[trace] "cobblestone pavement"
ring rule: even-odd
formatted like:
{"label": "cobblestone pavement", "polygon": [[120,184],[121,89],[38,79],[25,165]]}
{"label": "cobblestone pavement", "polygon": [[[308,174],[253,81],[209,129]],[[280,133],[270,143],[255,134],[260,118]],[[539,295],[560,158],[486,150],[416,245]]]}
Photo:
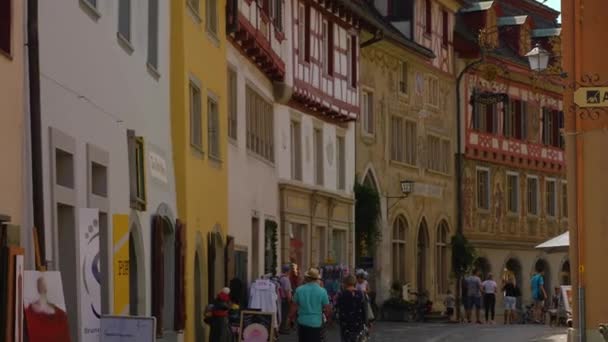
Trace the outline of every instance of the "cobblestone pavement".
{"label": "cobblestone pavement", "polygon": [[[566,342],[566,329],[539,325],[513,325],[509,326],[499,325],[448,324],[434,324],[430,323],[424,324],[394,323],[379,322],[373,327],[371,342],[395,342],[399,341],[430,342],[500,342]],[[334,328],[328,331],[326,342],[340,342],[338,331]],[[297,342],[297,337],[295,332],[288,336],[281,335],[278,342]]]}

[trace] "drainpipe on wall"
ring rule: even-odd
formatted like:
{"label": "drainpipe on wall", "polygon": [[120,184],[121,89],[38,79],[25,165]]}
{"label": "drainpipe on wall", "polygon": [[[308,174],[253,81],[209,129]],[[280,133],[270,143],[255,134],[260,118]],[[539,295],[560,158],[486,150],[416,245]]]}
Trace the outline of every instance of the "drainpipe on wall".
{"label": "drainpipe on wall", "polygon": [[41,266],[46,266],[45,239],[43,184],[41,121],[40,86],[39,50],[38,29],[38,0],[27,0],[27,43],[28,57],[30,116],[31,142],[32,178],[33,212],[34,226],[38,234],[38,242],[40,254]]}

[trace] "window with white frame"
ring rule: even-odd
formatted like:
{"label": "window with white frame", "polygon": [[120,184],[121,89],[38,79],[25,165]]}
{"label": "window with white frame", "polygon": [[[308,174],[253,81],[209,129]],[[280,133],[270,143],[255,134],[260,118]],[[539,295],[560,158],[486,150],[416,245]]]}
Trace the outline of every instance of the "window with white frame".
{"label": "window with white frame", "polygon": [[404,283],[406,279],[406,251],[407,227],[407,222],[403,216],[399,216],[393,224],[392,245],[392,249],[393,281],[397,281]]}
{"label": "window with white frame", "polygon": [[345,152],[345,138],[342,136],[336,136],[336,154],[337,186],[338,190],[345,190],[346,169]]}
{"label": "window with white frame", "polygon": [[148,0],[148,41],[147,62],[153,69],[158,70],[158,36],[159,14],[159,0]]}
{"label": "window with white frame", "polygon": [[129,172],[130,194],[130,207],[133,209],[144,211],[146,210],[146,200],[145,173],[146,169],[145,165],[144,142],[143,137],[135,135],[135,131],[131,130],[127,130],[128,146]]}
{"label": "window with white frame", "polygon": [[507,172],[507,211],[510,213],[519,213],[519,175],[516,173]]}
{"label": "window with white frame", "polygon": [[290,124],[291,138],[291,149],[290,153],[291,157],[291,178],[295,180],[302,180],[302,146],[301,125],[299,121],[292,120]]}
{"label": "window with white frame", "polygon": [[121,37],[128,42],[132,41],[131,40],[131,0],[119,0],[119,4],[118,27],[118,32]]}
{"label": "window with white frame", "polygon": [[221,159],[220,150],[220,139],[219,112],[217,100],[214,96],[209,96],[207,99],[207,106],[208,128],[208,144],[209,156],[215,159]]}
{"label": "window with white frame", "polygon": [[305,6],[301,3],[298,8],[298,55],[300,61],[305,61],[305,46],[306,42],[305,33]]}
{"label": "window with white frame", "polygon": [[362,117],[361,116],[363,132],[366,134],[373,135],[375,127],[374,126],[374,100],[373,93],[368,91],[362,91],[361,101]]}
{"label": "window with white frame", "polygon": [[238,130],[238,118],[237,105],[238,101],[237,94],[237,76],[236,72],[232,69],[228,69],[228,137],[234,140],[237,140]]}
{"label": "window with white frame", "polygon": [[323,163],[324,159],[323,154],[323,134],[321,128],[314,128],[313,133],[313,149],[314,171],[314,179],[316,185],[324,185],[324,170]]}
{"label": "window with white frame", "polygon": [[357,37],[353,35],[347,38],[347,48],[348,72],[347,70],[349,85],[356,89],[358,80],[357,75],[358,68],[357,64]]}
{"label": "window with white frame", "polygon": [[203,150],[202,140],[203,142],[202,133],[202,109],[201,102],[202,104],[201,91],[199,85],[195,82],[191,80],[189,84],[189,92],[190,114],[190,144],[199,151]]}
{"label": "window with white frame", "polygon": [[449,161],[450,155],[449,144],[449,140],[440,138],[436,136],[432,135],[427,135],[427,161],[428,165],[427,166],[429,170],[435,171],[448,174],[449,170]]}
{"label": "window with white frame", "polygon": [[552,217],[556,217],[557,207],[557,196],[556,181],[553,179],[546,179],[545,184],[545,196],[546,212],[547,216]]}
{"label": "window with white frame", "polygon": [[268,102],[252,88],[249,86],[246,87],[246,124],[247,148],[251,151],[269,161],[274,163],[274,123],[272,103]]}
{"label": "window with white frame", "polygon": [[207,31],[213,34],[213,35],[217,35],[218,29],[218,21],[217,0],[206,0],[206,15]]}
{"label": "window with white frame", "polygon": [[326,232],[327,231],[326,227],[322,226],[317,226],[316,229],[317,238],[315,239],[317,243],[318,260],[317,261],[318,264],[322,264],[326,262],[327,256],[327,242],[328,238]]}
{"label": "window with white frame", "polygon": [[415,121],[404,119],[398,116],[393,116],[391,119],[390,135],[391,149],[391,160],[397,161],[411,165],[416,165],[417,151],[417,130]]}
{"label": "window with white frame", "polygon": [[439,103],[439,92],[438,79],[434,77],[428,76],[427,85],[427,104],[428,104],[433,107],[438,107]]}
{"label": "window with white frame", "polygon": [[477,171],[477,207],[481,209],[490,210],[490,174],[489,169],[482,168],[478,168]]}
{"label": "window with white frame", "polygon": [[290,246],[294,246],[290,252],[290,258],[294,259],[297,265],[303,269],[307,269],[309,267],[309,263],[308,259],[309,255],[309,238],[308,227],[306,224],[296,223],[291,223],[290,242]]}
{"label": "window with white frame", "polygon": [[538,178],[534,176],[529,176],[527,179],[527,213],[534,216],[539,214],[539,185]]}
{"label": "window with white frame", "polygon": [[436,249],[436,260],[437,282],[437,287],[438,293],[443,294],[447,293],[449,286],[449,278],[448,261],[449,263],[448,247],[449,229],[447,223],[443,220],[439,225],[437,230]]}
{"label": "window with white frame", "polygon": [[401,63],[400,61],[399,80],[399,92],[402,94],[408,94],[408,63],[404,61],[402,61]]}
{"label": "window with white frame", "polygon": [[328,22],[324,21],[322,31],[323,36],[322,49],[323,49],[322,54],[323,59],[322,62],[323,66],[323,70],[326,75],[333,75],[333,66],[334,60],[333,51],[334,47],[333,36],[333,27],[332,22]]}

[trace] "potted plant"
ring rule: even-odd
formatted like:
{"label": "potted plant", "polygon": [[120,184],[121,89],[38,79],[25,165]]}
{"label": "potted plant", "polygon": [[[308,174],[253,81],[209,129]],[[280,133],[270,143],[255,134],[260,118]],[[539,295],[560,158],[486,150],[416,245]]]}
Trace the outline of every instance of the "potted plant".
{"label": "potted plant", "polygon": [[403,286],[399,281],[394,281],[391,287],[390,294],[390,298],[385,301],[382,306],[382,314],[383,320],[390,321],[410,321],[414,306],[412,302],[407,301],[403,299]]}

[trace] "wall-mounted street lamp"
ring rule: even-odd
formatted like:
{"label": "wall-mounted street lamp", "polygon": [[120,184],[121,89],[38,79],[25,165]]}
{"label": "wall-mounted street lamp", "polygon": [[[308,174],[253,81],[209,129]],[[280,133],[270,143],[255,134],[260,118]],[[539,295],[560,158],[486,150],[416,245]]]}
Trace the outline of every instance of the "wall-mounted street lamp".
{"label": "wall-mounted street lamp", "polygon": [[401,192],[403,193],[403,197],[407,198],[414,190],[414,186],[415,182],[413,181],[406,180],[402,180],[400,183],[401,187]]}
{"label": "wall-mounted street lamp", "polygon": [[[387,203],[386,210],[386,218],[388,224],[390,209],[391,209],[396,205],[403,199],[407,198],[408,196],[414,192],[414,188],[415,182],[410,180],[401,180],[400,183],[401,191],[402,195],[398,196],[386,196],[386,205]],[[397,201],[391,205],[389,205],[389,200],[391,199],[397,199]]]}
{"label": "wall-mounted street lamp", "polygon": [[547,69],[549,61],[551,55],[548,51],[543,49],[538,43],[532,50],[525,55],[528,59],[530,66],[530,70],[537,72],[541,72]]}

